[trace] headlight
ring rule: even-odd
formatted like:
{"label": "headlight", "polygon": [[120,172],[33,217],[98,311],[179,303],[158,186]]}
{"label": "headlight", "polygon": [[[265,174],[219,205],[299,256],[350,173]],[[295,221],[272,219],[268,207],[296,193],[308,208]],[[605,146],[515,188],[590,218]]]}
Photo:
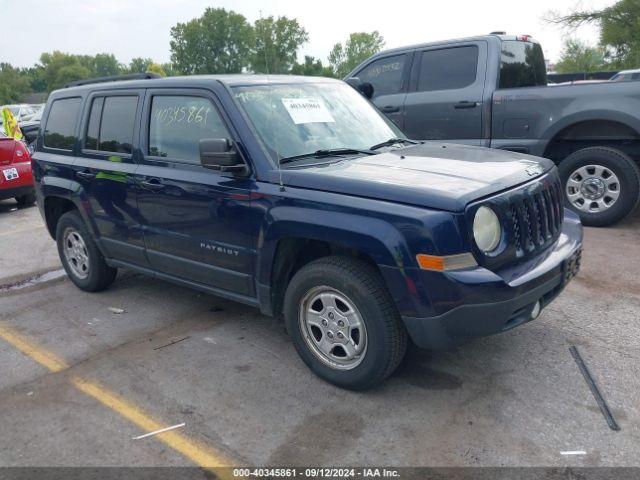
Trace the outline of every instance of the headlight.
{"label": "headlight", "polygon": [[476,212],[473,224],[473,232],[475,241],[479,249],[486,253],[493,251],[499,244],[502,232],[500,223],[498,217],[490,207],[481,206]]}

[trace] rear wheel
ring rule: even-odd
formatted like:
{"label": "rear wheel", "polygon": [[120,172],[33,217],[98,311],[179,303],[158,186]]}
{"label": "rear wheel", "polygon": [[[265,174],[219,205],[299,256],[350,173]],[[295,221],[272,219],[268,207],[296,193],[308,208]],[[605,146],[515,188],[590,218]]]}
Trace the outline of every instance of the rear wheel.
{"label": "rear wheel", "polygon": [[27,194],[22,196],[16,197],[15,200],[17,201],[18,205],[23,206],[31,205],[36,202],[36,198],[35,194],[31,193],[32,194]]}
{"label": "rear wheel", "polygon": [[606,226],[622,219],[632,212],[640,200],[640,171],[632,159],[622,151],[608,147],[590,147],[575,152],[562,161],[558,167],[563,181],[565,197],[567,201],[567,205],[579,215],[583,224],[590,226]]}
{"label": "rear wheel", "polygon": [[310,263],[298,271],[289,284],[285,295],[284,308],[286,324],[298,353],[311,370],[325,380],[344,388],[359,390],[372,387],[386,379],[397,367],[404,355],[407,344],[407,333],[389,294],[377,271],[366,263],[356,259],[340,256],[330,256]]}
{"label": "rear wheel", "polygon": [[69,278],[79,288],[85,291],[93,292],[104,290],[114,281],[117,274],[117,269],[107,265],[105,260],[86,228],[82,219],[76,211],[66,212],[59,220],[56,229],[56,239],[60,258]]}

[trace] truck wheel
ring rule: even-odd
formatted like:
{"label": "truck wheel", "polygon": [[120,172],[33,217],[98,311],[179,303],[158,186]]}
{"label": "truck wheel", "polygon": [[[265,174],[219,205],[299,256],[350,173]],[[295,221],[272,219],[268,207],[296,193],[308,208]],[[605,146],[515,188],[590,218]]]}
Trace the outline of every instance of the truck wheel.
{"label": "truck wheel", "polygon": [[17,201],[18,205],[23,206],[31,205],[36,202],[36,198],[35,194],[31,193],[32,194],[27,194],[22,196],[16,197],[15,200]]}
{"label": "truck wheel", "polygon": [[312,371],[325,380],[341,387],[356,390],[369,388],[383,381],[397,368],[405,353],[407,345],[407,333],[393,302],[381,278],[374,268],[360,260],[341,256],[330,256],[311,262],[297,272],[287,287],[284,303],[285,322],[299,355]]}
{"label": "truck wheel", "polygon": [[60,258],[68,276],[75,285],[82,290],[92,292],[103,290],[113,282],[117,273],[117,269],[107,265],[104,258],[87,230],[81,217],[77,212],[71,211],[62,215],[58,222],[56,230],[56,239]]}
{"label": "truck wheel", "polygon": [[606,226],[622,219],[632,212],[640,200],[640,171],[632,159],[624,153],[611,147],[589,147],[572,153],[560,163],[559,170],[564,186],[565,197],[567,201],[567,206],[574,210],[580,217],[583,224],[590,226]]}

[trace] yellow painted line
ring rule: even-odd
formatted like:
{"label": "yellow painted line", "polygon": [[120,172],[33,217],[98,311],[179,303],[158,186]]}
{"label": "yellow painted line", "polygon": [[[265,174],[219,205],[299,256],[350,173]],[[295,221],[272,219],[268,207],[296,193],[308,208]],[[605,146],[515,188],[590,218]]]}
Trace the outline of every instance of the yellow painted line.
{"label": "yellow painted line", "polygon": [[[88,381],[79,377],[73,377],[71,381],[76,388],[133,423],[144,431],[152,432],[166,427],[155,420],[132,403],[126,400],[95,382]],[[185,436],[175,431],[169,431],[153,436],[200,466],[206,468],[233,466],[235,463],[223,454]],[[69,368],[68,364],[54,354],[36,345],[9,327],[0,325],[0,337],[8,343],[44,367],[53,372],[57,372]],[[232,478],[231,472],[215,471],[216,475],[220,478]]]}
{"label": "yellow painted line", "polygon": [[8,327],[0,325],[0,337],[8,343],[13,346],[24,354],[52,372],[56,372],[67,369],[69,366],[65,361],[54,354],[45,350],[34,344]]}
{"label": "yellow painted line", "polygon": [[[118,413],[145,431],[151,432],[162,429],[166,426],[161,424],[142,412],[139,408],[98,384],[74,376],[72,382],[79,390],[92,397],[110,409]],[[203,467],[220,467],[234,465],[231,461],[225,458],[219,452],[215,452],[175,431],[167,431],[153,437],[158,439],[191,460],[196,464]]]}

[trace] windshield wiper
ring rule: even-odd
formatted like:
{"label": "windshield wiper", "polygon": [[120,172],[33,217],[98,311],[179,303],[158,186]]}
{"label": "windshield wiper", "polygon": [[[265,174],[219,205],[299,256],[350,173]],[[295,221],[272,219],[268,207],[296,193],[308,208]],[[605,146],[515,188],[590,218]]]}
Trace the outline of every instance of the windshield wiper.
{"label": "windshield wiper", "polygon": [[422,143],[418,141],[405,138],[392,138],[388,140],[374,145],[369,149],[371,150],[375,150],[383,147],[390,146],[401,143],[418,144]]}
{"label": "windshield wiper", "polygon": [[281,164],[288,163],[300,159],[309,157],[318,158],[330,156],[337,156],[355,154],[373,155],[375,153],[370,150],[366,150],[351,148],[334,148],[332,149],[323,149],[317,150],[313,152],[302,154],[286,157],[281,158],[279,162]]}

